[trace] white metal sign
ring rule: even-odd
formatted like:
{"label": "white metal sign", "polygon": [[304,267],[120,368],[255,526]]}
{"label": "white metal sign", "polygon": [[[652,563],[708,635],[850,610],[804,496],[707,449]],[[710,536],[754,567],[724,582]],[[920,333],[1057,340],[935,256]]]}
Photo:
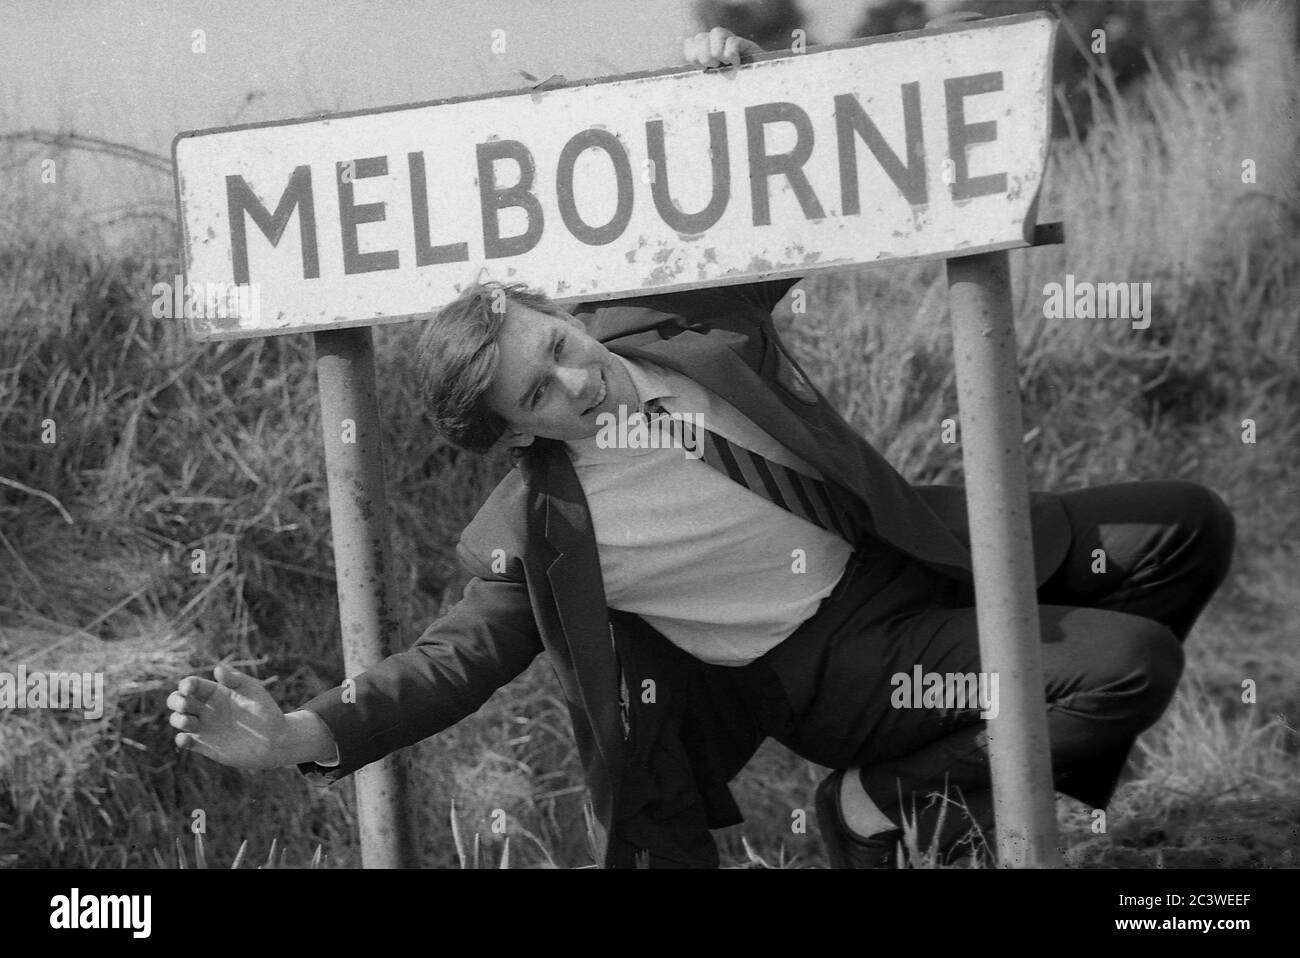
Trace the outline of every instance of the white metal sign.
{"label": "white metal sign", "polygon": [[[1055,22],[1045,14],[1030,14],[760,58],[756,63],[719,71],[679,68],[543,89],[183,134],[174,143],[186,279],[198,291],[190,328],[199,339],[224,339],[413,319],[448,302],[477,278],[525,282],[564,302],[750,281],[855,264],[966,254],[1029,245],[1049,138],[1050,60]],[[256,295],[210,295],[244,284]]]}

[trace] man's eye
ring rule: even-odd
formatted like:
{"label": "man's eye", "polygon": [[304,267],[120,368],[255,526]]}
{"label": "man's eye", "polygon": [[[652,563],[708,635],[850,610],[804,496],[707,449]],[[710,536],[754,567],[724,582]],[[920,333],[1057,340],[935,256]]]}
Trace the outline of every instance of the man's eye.
{"label": "man's eye", "polygon": [[[553,350],[553,358],[558,360],[563,350],[567,337],[561,337],[556,340]],[[545,382],[533,395],[531,399],[531,407],[535,407],[541,400],[546,388]]]}
{"label": "man's eye", "polygon": [[[558,360],[568,337],[560,337],[556,342],[553,351],[553,358]],[[545,383],[533,394],[531,406],[535,407],[540,402],[545,390]]]}

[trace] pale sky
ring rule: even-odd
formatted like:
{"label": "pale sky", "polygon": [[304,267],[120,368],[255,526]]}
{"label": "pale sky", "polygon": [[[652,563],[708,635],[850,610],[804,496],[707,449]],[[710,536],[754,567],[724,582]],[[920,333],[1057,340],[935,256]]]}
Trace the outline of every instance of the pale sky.
{"label": "pale sky", "polygon": [[[106,0],[99,2],[0,0],[0,75],[4,126],[74,124],[77,129],[164,151],[178,130],[479,93],[523,85],[518,69],[543,77],[558,72],[574,78],[669,66],[679,61],[681,36],[694,29],[689,0],[456,0],[424,3],[413,0],[283,0]],[[493,52],[493,30],[503,30],[504,52]]]}

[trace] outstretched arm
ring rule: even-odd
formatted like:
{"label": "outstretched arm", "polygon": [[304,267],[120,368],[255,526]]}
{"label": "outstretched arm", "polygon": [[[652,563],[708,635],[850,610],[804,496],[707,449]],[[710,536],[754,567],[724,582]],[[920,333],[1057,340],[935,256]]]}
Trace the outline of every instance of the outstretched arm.
{"label": "outstretched arm", "polygon": [[543,649],[524,581],[474,577],[466,587],[463,598],[447,614],[432,624],[409,650],[393,655],[347,684],[321,694],[302,706],[327,725],[338,747],[338,766],[303,770],[320,771],[332,782],[386,755],[446,729],[477,710],[498,689],[517,677]]}
{"label": "outstretched arm", "polygon": [[[231,766],[254,769],[305,764],[335,780],[394,751],[451,726],[473,712],[495,691],[522,672],[542,648],[523,581],[475,576],[466,587],[463,598],[448,613],[432,624],[409,650],[390,656],[377,666],[306,703],[302,709],[285,715],[257,679],[220,666],[213,681],[190,675],[167,700],[178,746]],[[332,769],[317,766],[337,759]]]}

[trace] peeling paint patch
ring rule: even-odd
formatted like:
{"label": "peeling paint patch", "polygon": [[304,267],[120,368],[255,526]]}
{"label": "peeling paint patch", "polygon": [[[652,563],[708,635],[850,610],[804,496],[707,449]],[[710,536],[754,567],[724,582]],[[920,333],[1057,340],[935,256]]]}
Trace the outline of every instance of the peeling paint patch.
{"label": "peeling paint patch", "polygon": [[215,315],[206,318],[208,330],[221,330],[236,329],[241,326],[241,320],[239,316],[234,314],[225,316]]}
{"label": "peeling paint patch", "polygon": [[649,275],[643,286],[656,286],[667,285],[675,281],[681,274],[683,270],[684,266],[680,264],[675,267],[663,266],[656,267]]}

